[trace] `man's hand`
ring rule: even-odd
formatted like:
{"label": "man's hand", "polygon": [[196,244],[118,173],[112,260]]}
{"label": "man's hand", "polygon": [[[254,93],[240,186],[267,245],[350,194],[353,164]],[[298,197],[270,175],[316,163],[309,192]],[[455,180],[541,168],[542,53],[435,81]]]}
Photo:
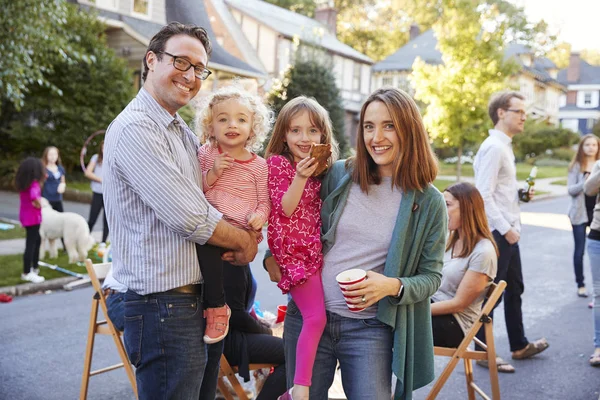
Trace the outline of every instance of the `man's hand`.
{"label": "man's hand", "polygon": [[225,252],[222,256],[223,260],[231,263],[231,264],[243,266],[249,264],[255,257],[258,251],[257,236],[256,232],[250,231],[246,231],[247,235],[247,240],[244,240],[240,248]]}
{"label": "man's hand", "polygon": [[504,236],[508,243],[512,245],[518,242],[520,238],[520,234],[515,230],[512,227]]}
{"label": "man's hand", "polygon": [[264,262],[265,267],[269,275],[271,281],[277,283],[281,280],[281,272],[280,268],[275,259],[276,258],[272,256],[265,259]]}
{"label": "man's hand", "polygon": [[529,191],[529,195],[530,201],[534,199],[535,193],[535,188],[533,187],[531,187]]}
{"label": "man's hand", "polygon": [[248,225],[254,230],[259,232],[261,231],[264,224],[266,222],[263,217],[258,214],[254,213],[248,217]]}

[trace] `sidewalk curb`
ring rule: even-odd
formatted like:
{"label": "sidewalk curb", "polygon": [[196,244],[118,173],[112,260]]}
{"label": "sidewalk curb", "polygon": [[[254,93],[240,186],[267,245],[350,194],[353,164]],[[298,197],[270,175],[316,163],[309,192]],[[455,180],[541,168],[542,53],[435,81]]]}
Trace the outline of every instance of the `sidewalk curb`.
{"label": "sidewalk curb", "polygon": [[62,277],[58,278],[52,279],[39,283],[28,283],[16,285],[12,286],[0,287],[0,293],[6,294],[12,296],[22,296],[42,292],[49,290],[63,290],[64,285],[79,279],[81,279],[76,277]]}

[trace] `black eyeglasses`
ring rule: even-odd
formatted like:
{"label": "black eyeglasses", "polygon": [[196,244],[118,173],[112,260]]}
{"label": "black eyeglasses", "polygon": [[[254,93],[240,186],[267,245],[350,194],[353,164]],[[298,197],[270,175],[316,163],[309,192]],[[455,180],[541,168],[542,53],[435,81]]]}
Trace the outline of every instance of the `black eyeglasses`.
{"label": "black eyeglasses", "polygon": [[212,72],[201,65],[195,65],[190,62],[184,58],[169,53],[167,52],[161,51],[155,53],[162,53],[167,55],[173,58],[173,67],[178,70],[184,72],[188,71],[192,66],[194,69],[194,73],[195,77],[201,80],[206,80],[210,76]]}
{"label": "black eyeglasses", "polygon": [[523,110],[507,109],[505,110],[507,111],[519,114],[520,117],[523,117],[527,115],[526,113],[527,112]]}

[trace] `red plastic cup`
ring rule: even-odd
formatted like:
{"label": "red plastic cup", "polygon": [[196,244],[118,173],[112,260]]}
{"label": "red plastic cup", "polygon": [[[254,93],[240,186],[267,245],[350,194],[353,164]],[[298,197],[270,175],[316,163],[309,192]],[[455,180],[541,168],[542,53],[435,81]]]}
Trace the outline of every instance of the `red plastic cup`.
{"label": "red plastic cup", "polygon": [[279,305],[277,308],[277,316],[276,323],[280,323],[284,321],[287,310],[287,305]]}
{"label": "red plastic cup", "polygon": [[350,299],[354,299],[358,296],[346,296],[344,292],[346,291],[346,287],[360,282],[366,280],[366,271],[359,269],[351,269],[342,272],[336,276],[336,280],[342,291],[348,307],[351,312],[359,312],[365,309],[363,308],[357,307],[357,304],[349,303],[348,300]]}

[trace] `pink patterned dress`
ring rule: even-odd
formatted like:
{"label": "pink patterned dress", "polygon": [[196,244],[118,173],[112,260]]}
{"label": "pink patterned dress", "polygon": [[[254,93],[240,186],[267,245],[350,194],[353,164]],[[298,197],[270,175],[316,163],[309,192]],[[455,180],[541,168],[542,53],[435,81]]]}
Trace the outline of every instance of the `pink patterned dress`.
{"label": "pink patterned dress", "polygon": [[287,158],[278,155],[269,157],[267,161],[269,175],[268,184],[271,203],[271,212],[269,216],[268,235],[268,245],[282,271],[282,277],[278,285],[284,294],[289,292],[290,288],[305,282],[308,277],[320,272],[323,264],[322,245],[320,239],[321,222],[320,215],[322,202],[320,197],[321,181],[313,177],[308,179],[303,194],[297,207],[290,217],[285,216],[282,206],[282,198],[289,188],[296,174],[295,166],[291,164]]}

